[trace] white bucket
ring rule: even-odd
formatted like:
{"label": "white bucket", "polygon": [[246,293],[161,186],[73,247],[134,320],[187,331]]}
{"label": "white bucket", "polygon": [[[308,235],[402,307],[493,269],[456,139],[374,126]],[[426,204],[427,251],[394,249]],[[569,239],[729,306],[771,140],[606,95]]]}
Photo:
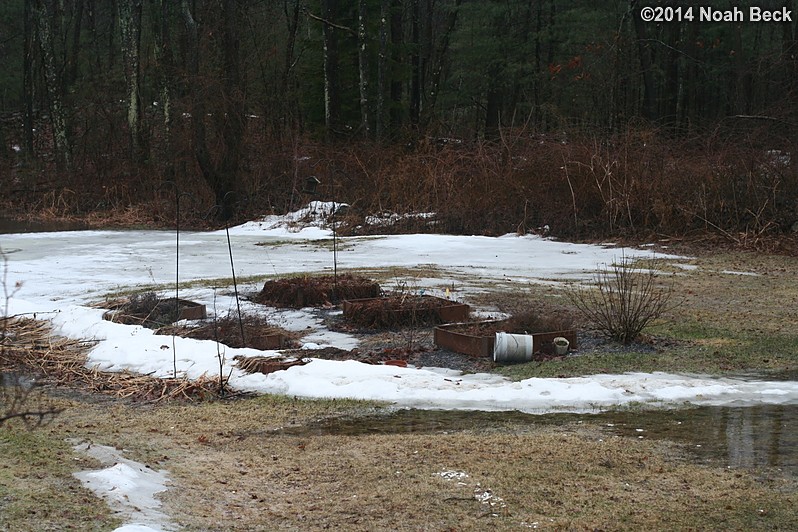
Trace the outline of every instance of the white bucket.
{"label": "white bucket", "polygon": [[522,335],[497,332],[494,347],[494,362],[508,363],[527,362],[532,360],[533,350],[533,337],[530,335]]}
{"label": "white bucket", "polygon": [[555,350],[555,355],[567,355],[570,343],[569,340],[563,337],[557,337],[553,339],[553,343]]}

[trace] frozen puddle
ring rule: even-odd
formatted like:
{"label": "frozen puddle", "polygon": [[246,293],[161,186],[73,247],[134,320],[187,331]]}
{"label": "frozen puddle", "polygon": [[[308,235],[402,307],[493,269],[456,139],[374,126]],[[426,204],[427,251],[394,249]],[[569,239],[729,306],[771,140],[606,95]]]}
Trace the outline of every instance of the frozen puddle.
{"label": "frozen puddle", "polygon": [[167,489],[168,476],[165,470],[156,471],[143,464],[124,458],[121,451],[111,447],[83,442],[73,446],[75,450],[97,459],[106,467],[102,469],[77,472],[73,475],[80,480],[84,486],[103,499],[126,523],[114,532],[158,532],[177,529],[169,521],[169,517],[160,511],[161,502],[154,495]]}

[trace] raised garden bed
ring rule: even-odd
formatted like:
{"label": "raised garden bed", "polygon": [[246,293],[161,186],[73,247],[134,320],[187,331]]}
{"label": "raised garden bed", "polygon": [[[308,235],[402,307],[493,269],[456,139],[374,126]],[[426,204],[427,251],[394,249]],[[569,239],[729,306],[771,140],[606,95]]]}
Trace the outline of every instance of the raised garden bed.
{"label": "raised garden bed", "polygon": [[206,307],[202,304],[183,299],[167,298],[161,299],[154,293],[146,293],[132,296],[104,304],[105,307],[111,309],[103,315],[103,319],[113,322],[134,325],[141,325],[148,328],[158,328],[182,320],[197,320],[206,318]]}
{"label": "raised garden bed", "polygon": [[[270,324],[265,318],[258,316],[244,316],[241,323],[233,315],[213,321],[208,321],[196,326],[168,326],[159,328],[155,334],[172,335],[203,340],[214,340],[233,348],[246,347],[262,350],[271,350],[296,347],[296,340],[297,334],[288,332],[284,329]],[[243,342],[241,333],[242,323],[244,331]]]}
{"label": "raised garden bed", "polygon": [[[496,332],[507,332],[515,334],[528,334],[524,331],[519,332],[511,327],[512,323],[507,320],[485,320],[487,321],[439,325],[434,330],[434,343],[439,347],[453,351],[477,357],[492,357],[494,352]],[[533,352],[553,357],[555,351],[553,340],[558,337],[565,337],[569,342],[571,350],[577,347],[577,339],[576,330],[572,329],[532,333],[533,343]]]}
{"label": "raised garden bed", "polygon": [[379,284],[365,277],[348,274],[344,274],[336,276],[330,275],[289,277],[267,281],[262,290],[251,299],[257,303],[281,307],[299,308],[331,305],[341,300],[350,299],[378,297],[381,293],[381,288]]}
{"label": "raised garden bed", "polygon": [[347,321],[366,328],[391,328],[411,326],[426,326],[465,320],[471,310],[469,305],[429,295],[414,295],[402,294],[382,297],[346,300],[342,303],[344,317]]}

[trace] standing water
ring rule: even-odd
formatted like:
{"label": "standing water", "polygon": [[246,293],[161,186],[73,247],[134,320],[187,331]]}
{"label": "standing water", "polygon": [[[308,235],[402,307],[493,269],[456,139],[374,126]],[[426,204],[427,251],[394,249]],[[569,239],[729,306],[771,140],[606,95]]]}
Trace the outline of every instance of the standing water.
{"label": "standing water", "polygon": [[465,431],[512,431],[521,432],[535,427],[584,422],[598,424],[610,433],[635,438],[665,439],[687,445],[699,459],[740,468],[774,467],[793,475],[798,475],[798,405],[763,405],[750,407],[702,407],[673,410],[627,411],[592,414],[559,414],[535,415],[516,412],[481,412],[450,410],[399,410],[387,414],[353,418],[334,419],[309,426],[287,427],[279,433],[305,436],[329,434],[340,435],[407,433],[441,433]]}
{"label": "standing water", "polygon": [[5,219],[0,217],[0,234],[27,233],[65,231],[70,231],[87,229],[86,224],[78,222],[60,221],[25,221]]}

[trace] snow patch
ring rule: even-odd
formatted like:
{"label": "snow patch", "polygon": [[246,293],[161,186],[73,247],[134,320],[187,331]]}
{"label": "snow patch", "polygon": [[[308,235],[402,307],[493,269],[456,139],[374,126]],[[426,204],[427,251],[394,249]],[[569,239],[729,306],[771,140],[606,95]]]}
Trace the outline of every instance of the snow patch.
{"label": "snow patch", "polygon": [[124,458],[121,451],[108,446],[80,443],[72,447],[77,451],[88,455],[98,460],[106,467],[102,469],[73,473],[83,485],[105,500],[110,507],[129,522],[114,532],[158,532],[177,529],[169,521],[168,516],[160,511],[161,503],[154,495],[164,491],[169,478],[165,470],[156,471],[143,464]]}

